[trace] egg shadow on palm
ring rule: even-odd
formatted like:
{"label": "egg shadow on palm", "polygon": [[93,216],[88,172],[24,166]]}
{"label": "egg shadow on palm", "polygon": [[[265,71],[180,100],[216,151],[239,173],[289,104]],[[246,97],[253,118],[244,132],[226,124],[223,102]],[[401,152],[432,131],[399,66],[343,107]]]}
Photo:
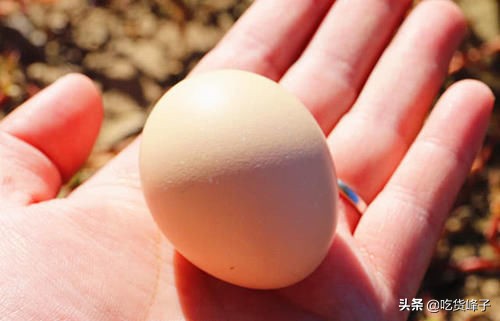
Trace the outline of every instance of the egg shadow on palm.
{"label": "egg shadow on palm", "polygon": [[[284,320],[335,320],[339,319],[346,320],[345,316],[354,316],[353,308],[359,312],[367,311],[371,314],[383,315],[381,308],[377,303],[380,294],[374,286],[364,266],[350,245],[337,235],[327,256],[316,270],[305,279],[291,286],[274,290],[255,290],[236,286],[212,277],[192,264],[176,251],[173,259],[176,286],[180,303],[186,320],[193,321],[232,320],[230,321],[249,320],[275,321]],[[278,273],[281,271],[274,270],[270,265],[268,273]]]}

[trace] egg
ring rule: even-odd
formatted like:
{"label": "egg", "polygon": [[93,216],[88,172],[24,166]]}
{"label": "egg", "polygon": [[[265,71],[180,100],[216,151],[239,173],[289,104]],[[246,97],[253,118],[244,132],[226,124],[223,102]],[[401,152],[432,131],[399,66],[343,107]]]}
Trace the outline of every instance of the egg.
{"label": "egg", "polygon": [[337,195],[336,178],[333,163],[324,135],[311,114],[299,100],[274,81],[253,73],[235,70],[220,70],[189,77],[168,90],[155,106],[148,118],[143,131],[140,152],[140,172],[142,187],[146,202],[160,229],[180,254],[200,269],[217,278],[235,285],[256,289],[273,289],[288,286],[303,279],[316,269],[328,253],[334,234],[337,218]]}

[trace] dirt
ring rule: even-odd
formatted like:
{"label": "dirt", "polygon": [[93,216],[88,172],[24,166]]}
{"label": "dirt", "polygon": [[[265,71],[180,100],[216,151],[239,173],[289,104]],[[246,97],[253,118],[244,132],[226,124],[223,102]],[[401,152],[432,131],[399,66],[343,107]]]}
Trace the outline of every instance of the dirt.
{"label": "dirt", "polygon": [[[250,4],[251,0],[61,0],[28,1],[0,0],[0,118],[42,88],[68,72],[83,72],[92,78],[103,91],[105,111],[105,122],[95,150],[86,165],[64,188],[60,195],[65,194],[88,177],[117,153],[140,132],[150,108],[163,92],[184,77],[203,55],[212,48]],[[500,238],[494,235],[494,220],[500,218],[500,115],[496,109],[484,148],[480,153],[448,221],[418,296],[426,300],[437,299],[490,299],[491,306],[485,313],[445,312],[434,314],[420,312],[411,314],[410,320],[461,321],[500,320],[500,252],[494,249]],[[471,32],[452,62],[447,85],[457,80],[469,77],[481,79],[490,85],[497,95],[500,91],[500,3],[496,0],[458,0],[470,22]]]}

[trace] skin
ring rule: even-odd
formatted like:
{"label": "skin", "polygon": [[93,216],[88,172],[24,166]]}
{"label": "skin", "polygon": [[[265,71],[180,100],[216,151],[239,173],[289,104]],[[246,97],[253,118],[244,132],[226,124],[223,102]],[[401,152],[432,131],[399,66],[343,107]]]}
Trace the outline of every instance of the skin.
{"label": "skin", "polygon": [[446,73],[448,62],[465,31],[464,17],[451,1],[426,0],[402,22],[411,1],[395,0],[310,1],[274,0],[256,2],[213,51],[206,56],[193,72],[228,67],[250,70],[279,81],[307,105],[327,135],[339,177],[356,189],[370,205],[362,217],[346,204],[342,204],[337,236],[325,261],[310,277],[291,287],[270,291],[254,291],[226,284],[203,273],[176,253],[156,228],[142,198],[138,175],[138,142],[133,143],[100,171],[65,199],[54,199],[61,184],[77,170],[90,152],[102,120],[102,107],[99,94],[90,81],[81,75],[66,76],[23,105],[0,123],[0,320],[135,320],[148,321],[201,320],[406,320],[407,313],[398,311],[399,298],[414,298],[446,217],[483,138],[494,99],[488,88],[480,82],[469,80],[456,83],[443,94],[428,117],[428,112]]}

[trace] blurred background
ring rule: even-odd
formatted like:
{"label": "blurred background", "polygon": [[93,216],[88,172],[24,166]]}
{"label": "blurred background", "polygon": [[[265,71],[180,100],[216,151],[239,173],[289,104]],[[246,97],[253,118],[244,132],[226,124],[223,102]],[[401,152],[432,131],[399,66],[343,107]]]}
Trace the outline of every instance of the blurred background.
{"label": "blurred background", "polygon": [[[39,90],[68,72],[81,72],[92,78],[102,90],[105,109],[105,119],[101,133],[93,153],[84,167],[61,191],[62,197],[87,178],[116,154],[141,131],[148,111],[165,90],[183,78],[207,51],[211,49],[253,1],[250,0],[0,0],[0,119]],[[425,299],[489,299],[491,306],[483,313],[442,311],[438,313],[418,312],[409,316],[412,321],[500,321],[500,113],[497,105],[483,149],[479,152],[467,181],[448,220],[431,265],[417,297]],[[454,81],[465,78],[477,78],[487,83],[499,97],[500,89],[500,0],[456,0],[463,10],[470,24],[469,34],[450,64],[449,76],[443,89]]]}

